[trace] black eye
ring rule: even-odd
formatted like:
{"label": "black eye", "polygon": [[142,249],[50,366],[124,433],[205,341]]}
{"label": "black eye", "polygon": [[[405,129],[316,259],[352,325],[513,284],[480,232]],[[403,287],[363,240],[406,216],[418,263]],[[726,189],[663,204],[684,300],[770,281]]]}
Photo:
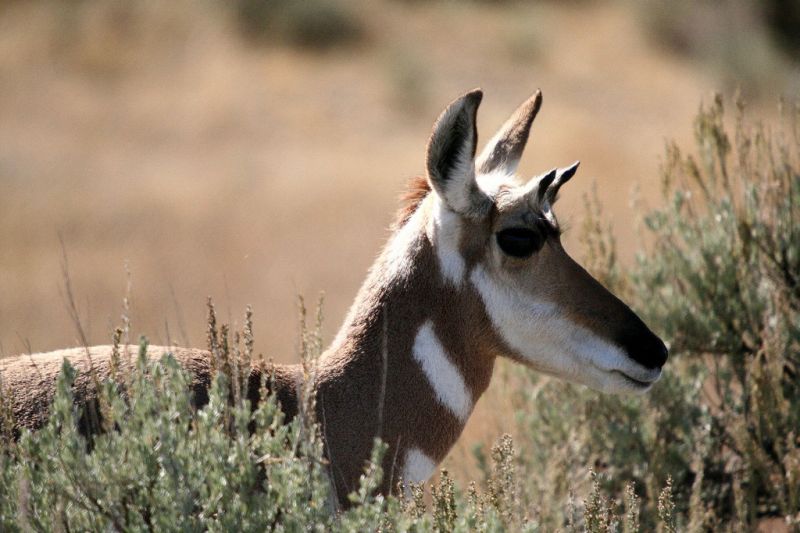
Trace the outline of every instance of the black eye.
{"label": "black eye", "polygon": [[497,243],[503,252],[508,255],[515,257],[523,258],[528,257],[540,249],[543,243],[543,238],[539,233],[529,229],[523,228],[511,228],[500,231],[496,235]]}

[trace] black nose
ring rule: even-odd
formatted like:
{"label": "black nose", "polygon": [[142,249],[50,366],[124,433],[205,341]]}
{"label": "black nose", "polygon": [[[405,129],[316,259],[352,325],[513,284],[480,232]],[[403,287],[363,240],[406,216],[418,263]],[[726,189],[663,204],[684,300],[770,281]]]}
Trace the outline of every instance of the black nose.
{"label": "black nose", "polygon": [[625,350],[628,355],[637,362],[647,368],[659,368],[663,366],[667,360],[668,356],[668,351],[662,340],[651,331],[644,323],[639,320],[637,324],[632,324],[620,332],[616,338],[616,343]]}

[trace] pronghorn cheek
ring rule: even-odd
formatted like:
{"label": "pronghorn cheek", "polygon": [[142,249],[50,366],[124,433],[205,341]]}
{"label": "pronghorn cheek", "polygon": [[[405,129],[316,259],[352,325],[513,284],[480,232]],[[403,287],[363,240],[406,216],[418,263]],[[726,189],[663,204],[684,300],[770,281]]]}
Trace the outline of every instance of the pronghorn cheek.
{"label": "pronghorn cheek", "polygon": [[599,390],[617,391],[619,387],[615,376],[608,376],[609,371],[621,368],[630,371],[626,366],[627,357],[618,349],[586,329],[566,318],[554,304],[535,301],[497,281],[481,267],[476,267],[471,274],[471,282],[481,296],[493,325],[501,339],[513,352],[507,355],[541,372],[571,381],[581,383]]}
{"label": "pronghorn cheek", "polygon": [[545,372],[558,374],[563,376],[576,371],[576,361],[571,360],[569,351],[565,350],[567,343],[564,337],[565,322],[558,317],[558,311],[554,305],[526,298],[517,291],[496,280],[481,265],[472,270],[470,278],[473,285],[479,294],[494,328],[507,347],[516,352],[508,355]]}

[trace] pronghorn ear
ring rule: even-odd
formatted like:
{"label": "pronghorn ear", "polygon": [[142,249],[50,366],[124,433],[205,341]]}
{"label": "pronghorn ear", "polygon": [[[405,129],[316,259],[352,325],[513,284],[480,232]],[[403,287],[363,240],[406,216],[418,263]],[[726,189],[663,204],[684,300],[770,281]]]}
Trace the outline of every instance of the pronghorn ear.
{"label": "pronghorn ear", "polygon": [[541,90],[538,91],[522,104],[505,123],[497,133],[487,144],[476,161],[476,166],[481,173],[488,173],[498,170],[511,174],[515,172],[527,142],[531,126],[541,106],[542,100]]}
{"label": "pronghorn ear", "polygon": [[463,215],[471,217],[479,216],[485,212],[490,200],[479,190],[475,178],[474,159],[477,143],[476,114],[483,95],[482,90],[476,89],[465,94],[451,103],[439,117],[436,122],[427,148],[426,162],[428,179],[432,187],[450,209]]}

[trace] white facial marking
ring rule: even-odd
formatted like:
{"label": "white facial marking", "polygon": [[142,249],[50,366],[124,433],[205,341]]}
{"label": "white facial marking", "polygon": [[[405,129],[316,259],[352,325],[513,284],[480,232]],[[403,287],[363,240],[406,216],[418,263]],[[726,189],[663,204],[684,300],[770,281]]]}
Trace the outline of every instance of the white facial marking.
{"label": "white facial marking", "polygon": [[486,195],[491,198],[495,198],[501,186],[514,186],[517,179],[514,174],[505,169],[500,169],[488,173],[484,173],[477,175],[476,180],[479,189]]}
{"label": "white facial marking", "polygon": [[458,287],[462,282],[465,272],[465,262],[459,250],[459,246],[461,231],[461,217],[446,206],[437,196],[426,230],[436,252],[440,270],[446,282]]}
{"label": "white facial marking", "polygon": [[604,392],[642,392],[649,388],[633,382],[625,376],[641,382],[654,382],[660,377],[660,370],[645,368],[631,359],[618,347],[600,338],[590,331],[561,316],[556,306],[546,302],[537,302],[495,279],[479,265],[471,273],[470,280],[482,298],[492,323],[506,343],[535,369],[554,376],[583,384]]}
{"label": "white facial marking", "polygon": [[402,477],[404,483],[421,483],[427,481],[435,471],[436,467],[436,463],[428,456],[418,448],[410,448],[405,455]]}
{"label": "white facial marking", "polygon": [[472,395],[465,382],[460,372],[450,360],[434,331],[432,322],[428,320],[420,328],[416,336],[413,347],[413,357],[420,365],[436,395],[438,401],[447,408],[462,422],[466,422],[473,407]]}

